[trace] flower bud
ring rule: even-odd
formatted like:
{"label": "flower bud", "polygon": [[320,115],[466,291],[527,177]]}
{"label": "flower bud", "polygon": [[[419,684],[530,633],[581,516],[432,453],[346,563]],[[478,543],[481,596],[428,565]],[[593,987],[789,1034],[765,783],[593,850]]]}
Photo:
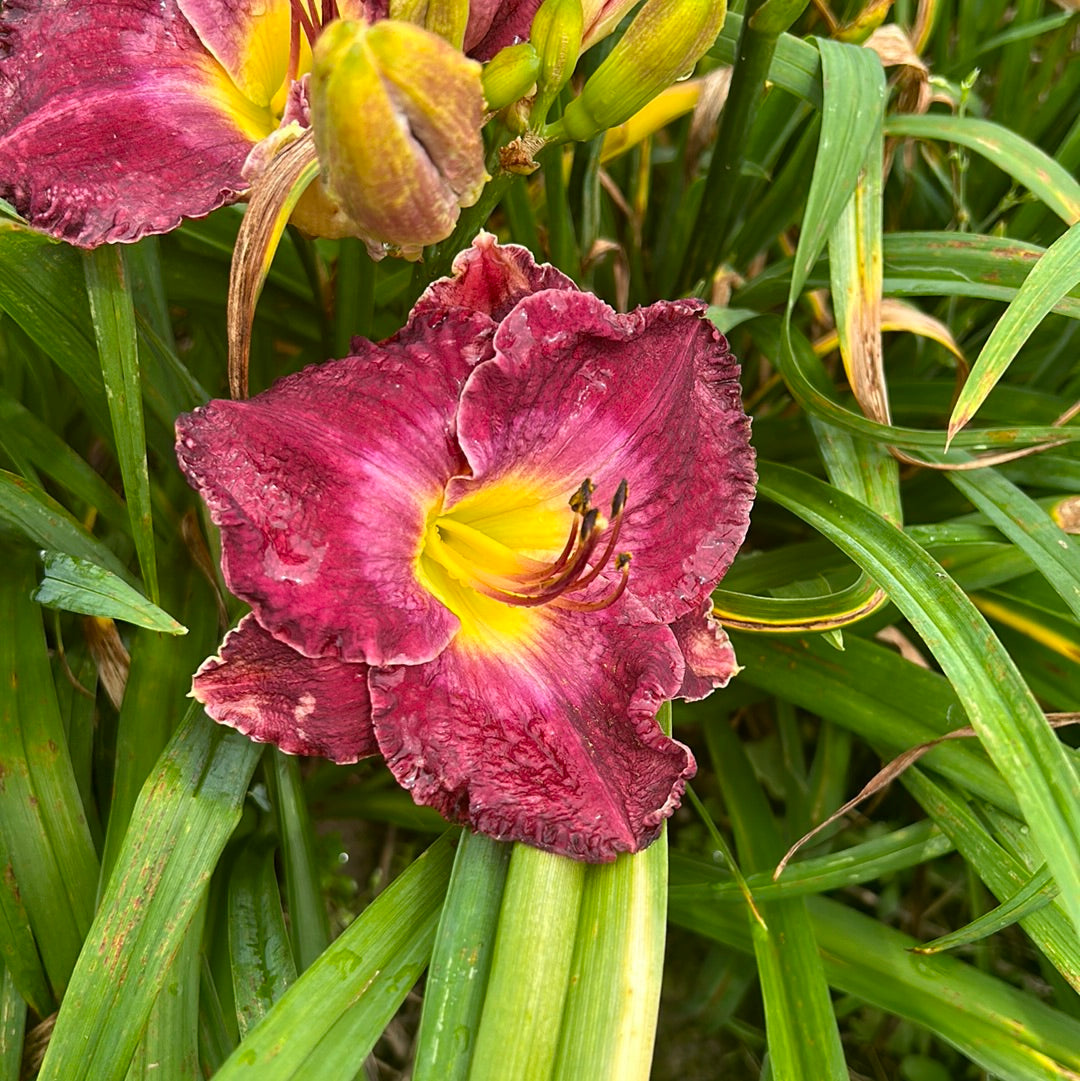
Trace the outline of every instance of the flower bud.
{"label": "flower bud", "polygon": [[611,53],[586,83],[580,96],[567,106],[561,124],[562,129],[571,139],[584,140],[627,120],[665,88],[690,71],[716,38],[723,24],[727,5],[721,0],[647,0]]}
{"label": "flower bud", "polygon": [[584,25],[582,0],[544,0],[534,17],[530,32],[530,40],[536,49],[540,59],[540,71],[538,82],[541,92],[552,97],[570,80],[580,52]]}
{"label": "flower bud", "polygon": [[529,92],[536,82],[540,69],[540,59],[534,46],[527,41],[501,49],[483,69],[482,82],[484,97],[490,110],[498,110],[519,100]]}
{"label": "flower bud", "polygon": [[425,28],[437,34],[456,48],[461,49],[464,41],[469,15],[469,0],[429,0],[424,21]]}
{"label": "flower bud", "polygon": [[372,24],[337,19],[326,27],[315,45],[310,87],[312,126],[325,188],[351,218],[375,259],[391,250],[408,258],[418,258],[423,247],[451,234],[461,207],[475,204],[487,179],[480,131],[484,112],[479,66],[432,32],[405,22],[385,20]]}

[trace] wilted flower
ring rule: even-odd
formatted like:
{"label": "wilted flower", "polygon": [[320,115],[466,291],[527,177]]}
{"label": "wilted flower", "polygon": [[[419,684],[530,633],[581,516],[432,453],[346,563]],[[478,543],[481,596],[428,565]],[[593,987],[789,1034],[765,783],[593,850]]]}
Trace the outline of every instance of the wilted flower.
{"label": "wilted flower", "polygon": [[711,616],[710,595],[744,537],[755,477],[734,359],[696,301],[664,302],[621,316],[519,247],[500,247],[484,234],[417,303],[404,330],[379,345],[356,339],[352,356],[292,375],[249,401],[215,401],[178,421],[179,463],[221,527],[225,580],[253,609],[195,677],[194,691],[212,717],[292,753],[319,754],[344,763],[378,752],[415,800],[491,835],[598,862],[648,845],[677,804],[695,763],[687,747],[662,735],[656,712],[666,698],[703,698],[737,671],[731,646]]}
{"label": "wilted flower", "polygon": [[418,256],[424,246],[441,240],[451,233],[462,207],[474,204],[487,181],[481,133],[485,101],[480,86],[480,66],[435,35],[408,23],[388,20],[369,26],[361,22],[340,20],[330,25],[317,42],[310,88],[312,124],[323,181],[376,258],[386,244],[408,257]]}
{"label": "wilted flower", "polygon": [[[35,226],[86,248],[176,228],[182,217],[200,217],[242,195],[267,160],[281,121],[307,124],[303,77],[311,64],[311,45],[325,24],[339,17],[373,21],[387,16],[390,0],[385,0],[268,0],[234,3],[223,0],[113,0],[105,5],[66,0],[6,0],[0,8],[0,192]],[[478,4],[478,26],[486,20],[486,40],[506,43],[491,34],[489,5]],[[477,113],[483,107],[476,74]]]}

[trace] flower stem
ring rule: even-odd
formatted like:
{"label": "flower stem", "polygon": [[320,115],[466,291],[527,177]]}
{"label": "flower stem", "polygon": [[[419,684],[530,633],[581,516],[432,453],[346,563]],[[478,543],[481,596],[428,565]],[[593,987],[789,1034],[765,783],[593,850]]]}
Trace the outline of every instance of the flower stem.
{"label": "flower stem", "polygon": [[468,1077],[477,1029],[484,1004],[493,947],[512,846],[466,831],[461,837],[437,934],[427,981],[412,1076],[413,1081],[464,1081]]}
{"label": "flower stem", "polygon": [[550,1076],[558,1044],[560,1025],[575,946],[579,912],[586,869],[583,863],[518,844],[512,852],[496,937],[491,971],[469,1081],[533,1081]]}
{"label": "flower stem", "polygon": [[[806,0],[777,4],[776,0],[749,0],[736,49],[736,58],[729,95],[724,108],[695,225],[691,233],[691,246],[682,285],[686,289],[703,276],[709,275],[724,258],[735,218],[744,201],[746,182],[742,175],[745,152],[757,112],[765,93],[766,81],[778,39],[805,8]],[[766,7],[770,18],[760,19],[755,16]]]}

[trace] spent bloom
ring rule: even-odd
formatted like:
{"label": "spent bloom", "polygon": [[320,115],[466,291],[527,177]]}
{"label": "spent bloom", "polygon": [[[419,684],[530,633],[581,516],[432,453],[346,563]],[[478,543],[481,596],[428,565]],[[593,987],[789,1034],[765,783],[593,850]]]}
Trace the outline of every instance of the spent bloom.
{"label": "spent bloom", "polygon": [[[283,141],[281,128],[308,126],[307,77],[322,29],[340,17],[369,25],[389,15],[389,0],[209,0],[5,0],[0,9],[0,193],[36,227],[81,246],[130,241],[177,227],[183,217],[199,217],[243,196]],[[465,119],[473,128],[466,150],[473,158],[462,206],[484,171],[479,128],[484,110],[477,63],[464,66],[460,51],[418,26],[410,26],[405,56],[423,52],[429,81],[436,84],[432,107]],[[344,225],[333,194],[312,188],[298,209],[298,223],[316,233],[329,221],[369,239],[362,229]],[[503,44],[491,2],[477,4],[476,18],[466,28],[466,40],[489,49]],[[402,107],[392,79],[382,78],[377,114],[389,110],[402,126],[415,123],[416,113]],[[413,168],[440,168],[441,163],[422,161]]]}
{"label": "spent bloom", "polygon": [[455,263],[454,275],[429,287],[400,333],[378,344],[356,339],[350,356],[291,375],[249,401],[214,401],[177,421],[179,462],[221,528],[223,568],[228,585],[253,609],[195,676],[194,693],[213,718],[292,753],[316,754],[344,763],[378,753],[413,799],[481,832],[596,862],[649,845],[677,804],[695,763],[687,747],[663,735],[655,715],[667,698],[703,698],[738,670],[729,641],[711,617],[711,594],[745,535],[755,481],[735,359],[696,301],[661,302],[622,316],[519,247],[501,247],[484,233]]}

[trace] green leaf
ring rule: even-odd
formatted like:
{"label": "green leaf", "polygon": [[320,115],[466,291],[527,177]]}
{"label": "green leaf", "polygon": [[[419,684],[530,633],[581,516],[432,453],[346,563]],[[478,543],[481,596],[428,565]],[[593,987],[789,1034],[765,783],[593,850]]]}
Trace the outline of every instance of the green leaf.
{"label": "green leaf", "polygon": [[215,1081],[233,1081],[250,1078],[262,1081],[308,1081],[353,1081],[364,1060],[429,960],[440,908],[449,878],[453,853],[451,834],[441,837],[377,898],[298,980],[244,1040],[215,1076]]}
{"label": "green leaf", "polygon": [[948,430],[950,439],[972,418],[991,390],[1002,377],[1015,356],[1049,312],[1080,283],[1080,222],[1077,222],[1051,246],[1033,267],[987,340],[965,382],[951,414]]}
{"label": "green leaf", "polygon": [[447,895],[440,919],[426,985],[412,1074],[414,1081],[467,1081],[477,1033],[485,998],[508,863],[513,846],[465,830],[461,836]]}
{"label": "green leaf", "polygon": [[928,113],[923,115],[907,114],[890,116],[885,123],[886,136],[940,140],[960,144],[982,155],[1036,195],[1069,226],[1080,220],[1080,183],[1063,166],[1021,135],[989,120],[968,116]]}
{"label": "green leaf", "polygon": [[[918,957],[909,952],[917,941],[839,902],[814,897],[806,901],[812,932],[821,952],[826,978],[833,987],[897,1016],[911,1020],[961,1050],[966,1056],[994,1075],[1014,1081],[1064,1081],[1080,1069],[1080,1021],[1055,1010],[1026,993],[948,956]],[[742,907],[701,901],[686,903],[672,899],[671,918],[675,923],[749,953],[752,948],[751,932]]]}
{"label": "green leaf", "polygon": [[19,1081],[20,1077],[27,1004],[20,993],[10,973],[0,965],[0,1081]]}
{"label": "green leaf", "polygon": [[270,752],[268,780],[281,838],[281,857],[290,923],[290,936],[296,967],[301,972],[311,965],[330,943],[330,932],[325,903],[320,891],[319,870],[316,861],[311,823],[297,758],[275,748]]}
{"label": "green leaf", "polygon": [[[63,995],[93,914],[98,864],[70,759],[50,667],[40,609],[28,597],[33,573],[32,562],[23,555],[2,549],[7,573],[0,579],[0,758],[0,854],[5,856],[56,1000]],[[29,976],[28,992],[40,1001],[40,986],[20,949],[23,968],[13,968],[13,976]],[[11,904],[9,894],[2,906],[8,921],[19,919],[19,909]],[[16,940],[16,949],[26,942]]]}
{"label": "green leaf", "polygon": [[104,245],[86,254],[84,263],[87,290],[120,467],[131,520],[132,533],[144,582],[151,600],[156,604],[159,600],[159,594],[147,460],[134,307],[121,246]]}
{"label": "green leaf", "polygon": [[789,314],[842,212],[864,166],[868,145],[881,128],[885,97],[884,75],[880,62],[873,51],[824,39],[816,39],[820,51],[824,92],[819,145],[798,244],[794,258],[788,303]]}
{"label": "green leaf", "polygon": [[[822,856],[789,863],[779,881],[774,879],[771,870],[746,875],[745,884],[757,902],[825,892],[867,882],[928,861],[953,850],[955,845],[931,821],[925,820],[881,837]],[[714,864],[675,855],[672,861],[672,879],[671,896],[689,901],[709,899],[736,901],[742,898],[742,890],[727,871]]]}
{"label": "green leaf", "polygon": [[[813,928],[803,899],[792,898],[760,904],[759,909],[765,927],[747,911],[744,918],[750,925],[761,984],[770,1059],[777,1076],[794,1081],[846,1081],[848,1072]],[[764,793],[756,779],[751,765],[731,726],[723,719],[707,728],[710,756],[731,817],[742,863],[755,870],[775,865],[782,854],[783,846]]]}
{"label": "green leaf", "polygon": [[982,940],[1015,923],[1049,904],[1059,892],[1058,888],[1048,870],[1044,867],[1031,877],[1028,882],[1007,900],[962,928],[916,947],[914,952],[924,955],[934,954]]}
{"label": "green leaf", "polygon": [[295,980],[297,975],[282,911],[274,864],[275,845],[256,843],[248,845],[238,858],[229,877],[228,898],[228,928],[233,980],[233,992],[241,1037],[247,1034],[271,1009]]}
{"label": "green leaf", "polygon": [[105,479],[48,427],[14,398],[0,389],[0,441],[10,452],[14,447],[38,468],[58,482],[69,492],[100,513],[110,524],[128,532],[130,528],[129,514],[123,501]]}
{"label": "green leaf", "polygon": [[241,735],[211,722],[196,702],[142,790],[132,818],[138,827],[128,830],[61,1008],[38,1081],[119,1081],[123,1078],[154,1003],[166,981],[186,932],[204,901],[210,874],[240,816],[240,807],[262,748]]}
{"label": "green leaf", "polygon": [[947,477],[987,518],[1027,556],[1076,617],[1080,620],[1080,547],[1038,504],[994,469],[980,469],[967,471],[948,471]]}
{"label": "green leaf", "polygon": [[90,561],[58,552],[43,551],[42,556],[46,575],[33,595],[40,604],[83,614],[119,619],[147,629],[173,635],[187,634],[187,629],[115,574]]}
{"label": "green leaf", "polygon": [[124,566],[113,552],[87,530],[60,504],[40,488],[11,473],[0,470],[0,525],[6,524],[40,549],[58,551],[108,570],[129,584],[132,580]]}
{"label": "green leaf", "polygon": [[771,463],[759,463],[759,491],[798,515],[830,539],[878,581],[921,636],[954,686],[961,690],[971,723],[998,769],[1010,785],[1059,885],[1074,927],[1080,928],[1080,800],[1074,767],[1013,662],[971,602],[934,560],[904,535],[856,501],[802,472]]}
{"label": "green leaf", "polygon": [[[663,974],[668,889],[668,850],[666,825],[658,839],[642,852],[619,855],[613,863],[586,867],[575,946],[552,1081],[576,1081],[580,1078],[608,1081],[649,1081]],[[671,702],[663,704],[656,720],[667,735],[671,732]]]}
{"label": "green leaf", "polygon": [[26,226],[11,222],[0,222],[0,306],[71,380],[82,404],[92,419],[99,433],[112,437],[97,350],[87,328],[90,324],[84,277],[76,250]]}
{"label": "green leaf", "polygon": [[573,956],[585,874],[583,863],[516,843],[510,862],[496,937],[488,988],[476,1041],[470,1081],[528,1081],[549,1076],[554,1063]]}

